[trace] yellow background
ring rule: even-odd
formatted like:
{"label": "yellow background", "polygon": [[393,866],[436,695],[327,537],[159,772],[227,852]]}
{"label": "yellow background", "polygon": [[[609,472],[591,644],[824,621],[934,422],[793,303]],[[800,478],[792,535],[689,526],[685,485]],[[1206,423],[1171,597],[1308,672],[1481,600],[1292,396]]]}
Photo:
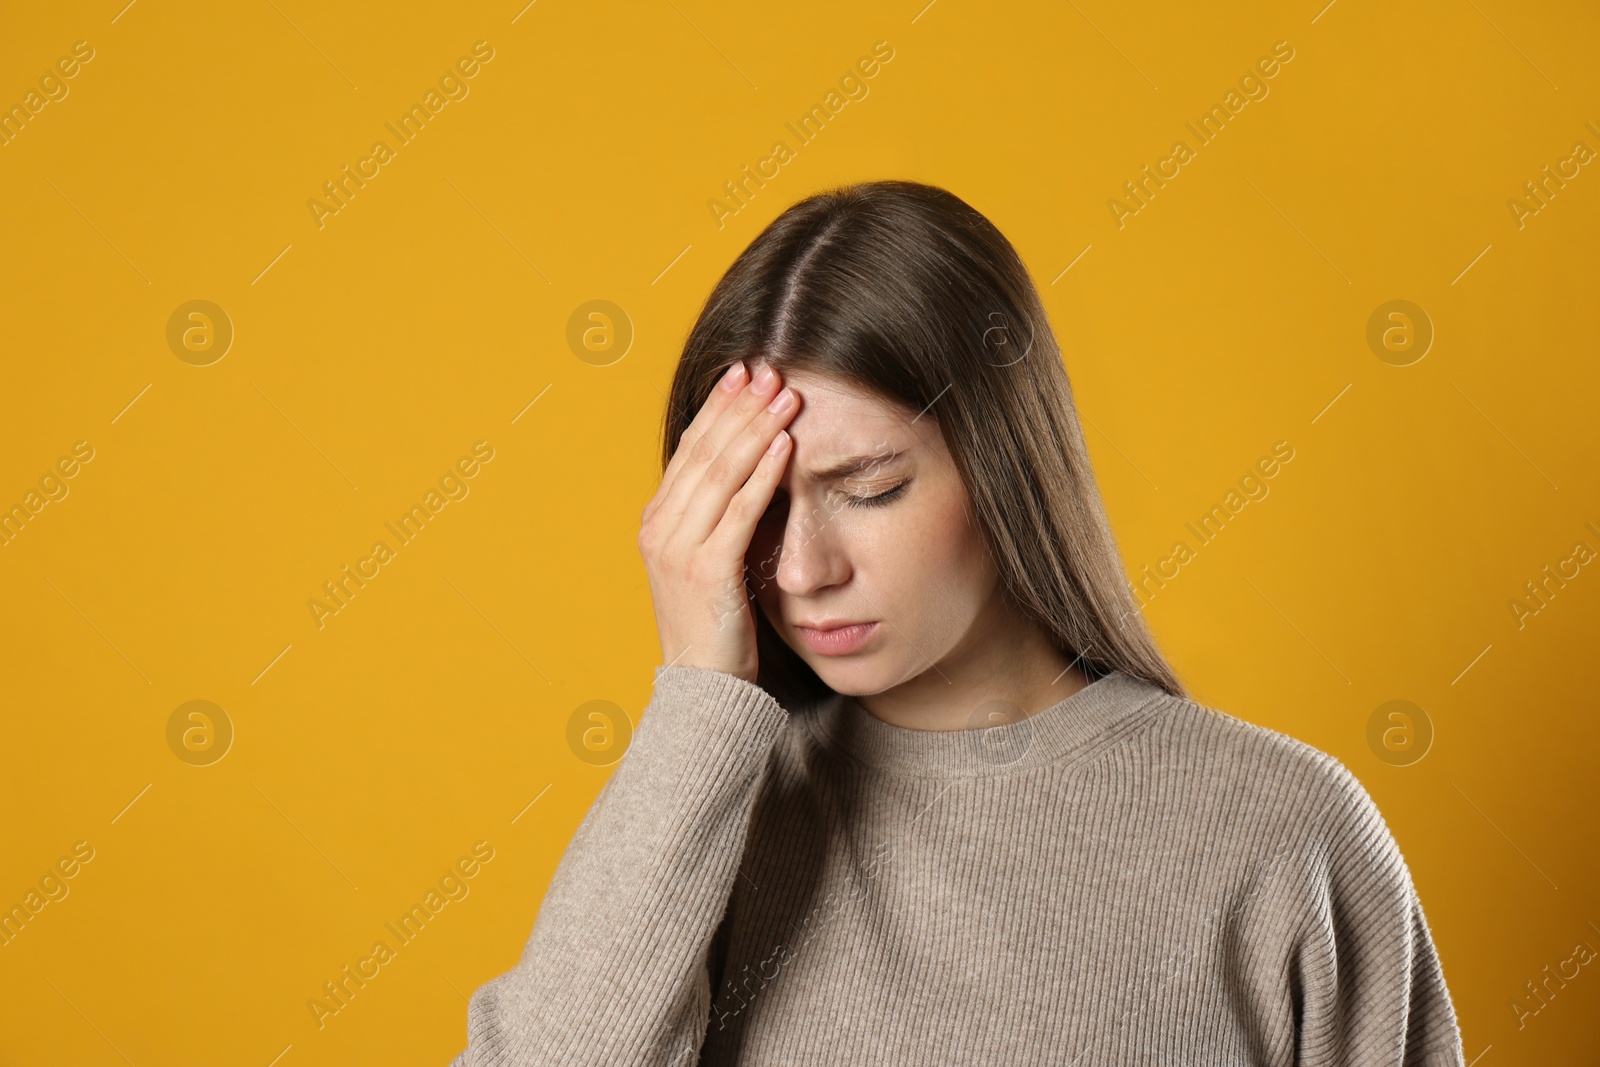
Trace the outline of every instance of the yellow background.
{"label": "yellow background", "polygon": [[[108,3],[16,7],[0,42],[0,102],[17,103],[81,39],[96,55],[0,154],[5,220],[0,505],[16,504],[81,439],[96,455],[0,554],[4,721],[0,903],[9,909],[79,840],[96,853],[0,954],[0,1062],[444,1065],[464,1044],[465,995],[515,963],[559,854],[608,774],[568,745],[573,709],[607,699],[637,719],[660,655],[636,540],[639,513],[657,484],[657,426],[679,344],[713,281],[766,222],[805,193],[848,180],[903,176],[946,186],[989,215],[1021,251],[1052,312],[1130,578],[1157,561],[1281,439],[1295,459],[1148,604],[1147,618],[1198,699],[1332,752],[1363,780],[1393,828],[1417,881],[1462,1021],[1467,1057],[1492,1065],[1593,1062],[1600,978],[1588,965],[1520,1026],[1511,1004],[1583,942],[1598,947],[1593,656],[1600,612],[1600,568],[1591,561],[1520,628],[1509,603],[1581,543],[1600,550],[1595,401],[1600,166],[1591,161],[1520,228],[1507,203],[1581,141],[1600,151],[1599,14],[1581,3],[1280,4],[804,4],[784,10],[692,0],[614,4],[325,5],[292,0]],[[469,887],[320,1029],[308,1004],[481,840],[495,850]],[[496,457],[320,630],[307,605],[480,440]],[[320,229],[307,205],[481,39],[495,58]],[[1109,205],[1280,41],[1295,57],[1121,229]],[[167,347],[168,316],[195,298],[224,308],[237,336],[220,362],[192,367]],[[1437,333],[1424,359],[1391,367],[1366,345],[1368,316],[1393,298],[1417,303]],[[192,767],[168,748],[168,719],[191,699],[221,706],[236,734],[220,762]],[[1423,760],[1396,767],[1366,741],[1372,711],[1394,698],[1419,704],[1436,734]],[[881,40],[895,54],[810,145],[785,130]],[[626,355],[580,358],[566,340],[573,310],[597,298],[619,305],[635,333]],[[782,138],[796,155],[720,229],[707,203]]]}

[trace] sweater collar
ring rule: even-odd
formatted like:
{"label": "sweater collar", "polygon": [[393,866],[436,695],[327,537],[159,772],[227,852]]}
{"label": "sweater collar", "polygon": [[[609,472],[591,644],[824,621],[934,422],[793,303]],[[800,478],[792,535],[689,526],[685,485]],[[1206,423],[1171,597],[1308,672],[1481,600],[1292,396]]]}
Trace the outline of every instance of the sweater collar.
{"label": "sweater collar", "polygon": [[816,740],[869,766],[901,775],[952,778],[1006,775],[1047,764],[1062,765],[1079,760],[1143,724],[1168,694],[1157,685],[1114,669],[1055,704],[1031,716],[1020,717],[1017,707],[999,701],[972,709],[970,730],[922,730],[892,725],[873,716],[852,696],[832,692],[805,718]]}

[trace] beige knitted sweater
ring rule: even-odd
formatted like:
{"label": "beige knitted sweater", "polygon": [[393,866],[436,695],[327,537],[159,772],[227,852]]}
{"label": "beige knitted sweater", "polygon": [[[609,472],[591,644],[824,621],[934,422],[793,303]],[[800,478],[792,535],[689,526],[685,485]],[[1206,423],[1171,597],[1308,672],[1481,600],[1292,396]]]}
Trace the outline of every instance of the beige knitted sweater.
{"label": "beige knitted sweater", "polygon": [[844,695],[791,711],[757,685],[708,668],[657,667],[653,695],[630,747],[576,831],[551,882],[517,966],[477,989],[468,1007],[467,1046],[451,1065],[761,1065],[1382,1065],[1440,1067],[1464,1063],[1457,1019],[1410,870],[1366,789],[1340,762],[1309,745],[1112,671],[1037,715],[979,730],[921,731],[886,724]]}

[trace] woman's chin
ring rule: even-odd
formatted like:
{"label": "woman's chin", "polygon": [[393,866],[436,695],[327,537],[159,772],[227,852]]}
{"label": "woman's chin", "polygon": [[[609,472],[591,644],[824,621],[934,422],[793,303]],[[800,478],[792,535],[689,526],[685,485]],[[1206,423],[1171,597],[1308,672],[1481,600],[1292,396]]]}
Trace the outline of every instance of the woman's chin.
{"label": "woman's chin", "polygon": [[828,688],[840,694],[851,696],[871,695],[882,691],[890,684],[880,658],[869,653],[844,657],[822,656],[811,653],[804,656],[805,661]]}

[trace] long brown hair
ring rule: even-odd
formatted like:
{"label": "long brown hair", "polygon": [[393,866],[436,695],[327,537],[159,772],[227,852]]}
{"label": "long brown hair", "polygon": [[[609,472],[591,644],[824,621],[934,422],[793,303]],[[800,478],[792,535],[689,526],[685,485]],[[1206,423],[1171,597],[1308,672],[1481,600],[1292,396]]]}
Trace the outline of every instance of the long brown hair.
{"label": "long brown hair", "polygon": [[[1035,286],[1011,243],[984,215],[947,190],[902,179],[843,185],[805,198],[781,213],[744,249],[713,288],[686,340],[663,420],[662,469],[724,369],[740,358],[827,376],[935,419],[971,499],[972,511],[997,565],[1005,595],[1092,679],[1115,669],[1181,697],[1187,694],[1150,635],[1124,574],[1094,476],[1061,354]],[[759,684],[791,708],[827,694],[829,689],[776,632],[751,598],[758,638]]]}

